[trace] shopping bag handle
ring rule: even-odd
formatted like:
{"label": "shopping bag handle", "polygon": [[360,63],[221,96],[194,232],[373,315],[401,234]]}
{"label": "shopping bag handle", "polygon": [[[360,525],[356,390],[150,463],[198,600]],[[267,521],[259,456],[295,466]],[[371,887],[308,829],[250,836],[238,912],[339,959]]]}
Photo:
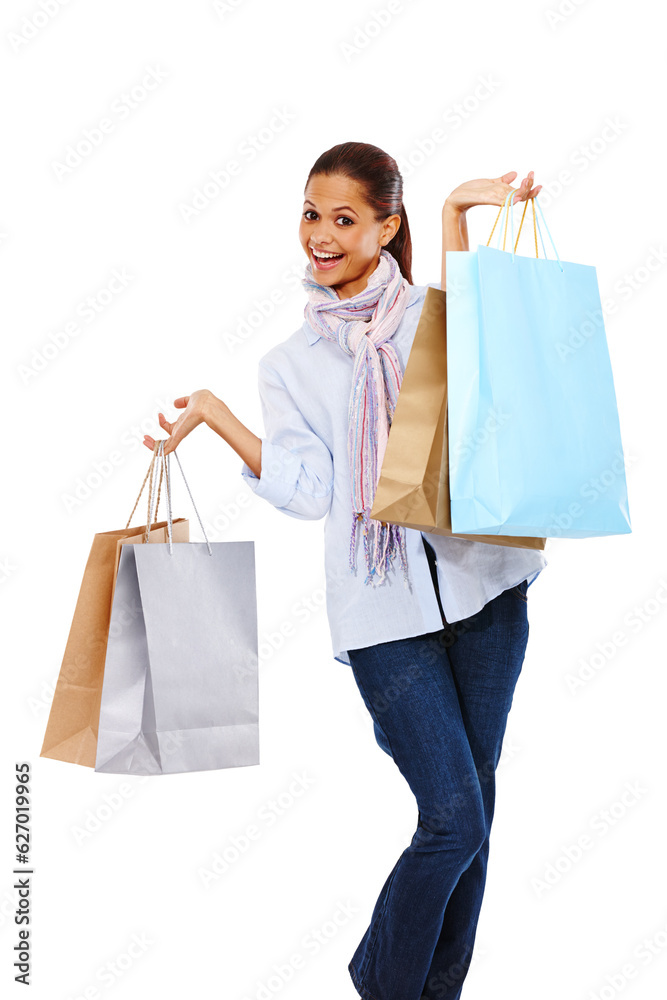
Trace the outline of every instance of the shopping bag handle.
{"label": "shopping bag handle", "polygon": [[[512,239],[512,261],[513,263],[527,207],[528,200],[532,202],[536,257],[539,257],[537,238],[538,227],[545,259],[548,259],[540,225],[535,214],[535,204],[538,200],[538,195],[526,200],[516,241],[514,239],[514,218],[512,210],[513,204],[513,199],[517,191],[513,189],[506,197],[498,213],[486,245],[488,246],[499,218],[503,216],[497,239],[496,248],[500,250],[500,236],[504,229],[503,250],[505,249],[508,215],[511,223]],[[537,205],[556,256],[560,270],[564,270],[547,224],[540,204]]]}
{"label": "shopping bag handle", "polygon": [[[157,456],[165,475],[168,519],[168,534],[169,554],[173,556],[172,537],[173,521],[172,517],[171,500],[171,492],[170,453],[164,454],[164,439],[155,442],[154,452]],[[204,527],[182,468],[176,449],[175,448],[173,453],[177,461],[191,501],[196,514],[205,539],[209,555],[213,555],[210,543],[207,537]]]}
{"label": "shopping bag handle", "polygon": [[[508,226],[508,216],[505,214],[499,230],[499,235],[496,244],[496,248],[499,248],[500,232],[503,232],[503,242],[502,249],[505,250],[505,246]],[[514,252],[516,252],[528,204],[528,198],[524,203],[524,209],[519,227],[516,240],[514,243]],[[537,244],[537,229],[539,225],[535,216],[534,199],[530,199],[533,203],[533,218],[535,241],[536,257],[540,257]],[[509,196],[509,194],[500,208],[489,237],[485,246],[489,246],[492,237],[501,214],[505,208],[505,202]],[[540,227],[539,233],[544,251],[544,244]]]}
{"label": "shopping bag handle", "polygon": [[[129,528],[130,523],[136,509],[147,480],[150,479],[148,502],[148,510],[146,524],[146,529],[143,541],[148,543],[148,539],[152,522],[151,517],[151,512],[153,489],[153,472],[158,451],[156,442],[153,450],[152,459],[136,500],[132,511],[125,527]],[[160,478],[157,490],[157,501],[155,511],[155,522],[157,522],[157,514],[160,496],[162,481],[162,467],[160,467]]]}

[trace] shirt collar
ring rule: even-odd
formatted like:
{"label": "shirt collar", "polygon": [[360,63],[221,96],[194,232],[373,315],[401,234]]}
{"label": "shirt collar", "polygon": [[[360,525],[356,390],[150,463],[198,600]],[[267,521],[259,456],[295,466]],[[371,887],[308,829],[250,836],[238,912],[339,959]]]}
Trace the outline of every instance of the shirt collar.
{"label": "shirt collar", "polygon": [[[312,346],[317,340],[321,339],[321,335],[314,330],[313,330],[306,318],[303,323],[301,328],[307,340],[309,346]],[[421,291],[421,286],[409,285],[410,295],[410,299],[406,308],[406,309],[413,305],[418,300],[418,292]]]}
{"label": "shirt collar", "polygon": [[310,346],[316,342],[321,336],[320,334],[316,333],[310,325],[306,319],[301,327],[306,337],[307,341]]}

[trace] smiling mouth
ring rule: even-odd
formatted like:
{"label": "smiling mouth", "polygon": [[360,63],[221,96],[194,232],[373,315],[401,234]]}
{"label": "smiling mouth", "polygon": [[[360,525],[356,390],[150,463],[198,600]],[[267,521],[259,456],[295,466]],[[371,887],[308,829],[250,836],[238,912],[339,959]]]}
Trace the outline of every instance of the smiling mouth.
{"label": "smiling mouth", "polygon": [[310,251],[313,258],[318,269],[325,270],[331,269],[336,266],[339,261],[345,256],[343,253],[323,256],[319,256],[317,251],[310,247]]}

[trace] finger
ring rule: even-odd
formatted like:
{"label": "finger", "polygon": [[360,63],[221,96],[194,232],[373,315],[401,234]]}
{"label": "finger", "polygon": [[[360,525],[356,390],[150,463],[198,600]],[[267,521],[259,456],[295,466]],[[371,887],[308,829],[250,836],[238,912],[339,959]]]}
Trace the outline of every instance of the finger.
{"label": "finger", "polygon": [[525,200],[532,198],[542,189],[542,185],[538,185],[534,187],[532,187],[529,185],[525,195]]}
{"label": "finger", "polygon": [[160,426],[164,429],[170,434],[172,433],[173,423],[168,422],[162,413],[158,414]]}
{"label": "finger", "polygon": [[189,401],[189,395],[187,396],[183,396],[178,398],[174,401],[174,405],[178,408],[183,408],[187,406]]}
{"label": "finger", "polygon": [[530,197],[530,193],[532,180],[531,180],[530,176],[523,180],[519,189],[517,189],[516,193],[519,197],[513,199],[512,204],[515,204],[519,201],[525,201]]}
{"label": "finger", "polygon": [[530,191],[531,186],[533,182],[533,172],[532,169],[522,181],[519,189],[522,193]]}
{"label": "finger", "polygon": [[517,171],[511,171],[504,174],[500,177],[495,179],[496,180],[506,184],[510,184],[517,176]]}
{"label": "finger", "polygon": [[[174,443],[174,439],[170,438],[165,440],[163,451],[165,454],[176,449],[178,443]],[[144,435],[143,444],[153,452],[155,448],[155,440],[149,435]]]}

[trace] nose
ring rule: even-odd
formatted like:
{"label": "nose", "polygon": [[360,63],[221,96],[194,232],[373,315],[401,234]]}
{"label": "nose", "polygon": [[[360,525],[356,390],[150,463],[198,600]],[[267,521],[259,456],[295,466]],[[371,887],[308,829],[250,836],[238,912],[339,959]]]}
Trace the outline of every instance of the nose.
{"label": "nose", "polygon": [[330,232],[326,227],[312,231],[310,242],[314,245],[320,247],[326,246],[332,243],[332,240]]}

